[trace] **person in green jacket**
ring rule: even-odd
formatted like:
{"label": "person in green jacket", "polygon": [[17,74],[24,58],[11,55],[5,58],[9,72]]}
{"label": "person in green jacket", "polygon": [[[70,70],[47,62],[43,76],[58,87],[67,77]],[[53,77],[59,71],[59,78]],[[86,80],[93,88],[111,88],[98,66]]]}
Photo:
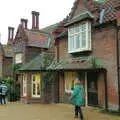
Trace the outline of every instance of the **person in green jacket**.
{"label": "person in green jacket", "polygon": [[75,107],[75,118],[78,118],[78,112],[80,115],[80,119],[83,120],[83,113],[81,107],[82,106],[84,105],[84,88],[82,83],[83,82],[78,79],[76,79],[75,84],[75,88],[74,86],[73,92],[71,96],[72,103]]}

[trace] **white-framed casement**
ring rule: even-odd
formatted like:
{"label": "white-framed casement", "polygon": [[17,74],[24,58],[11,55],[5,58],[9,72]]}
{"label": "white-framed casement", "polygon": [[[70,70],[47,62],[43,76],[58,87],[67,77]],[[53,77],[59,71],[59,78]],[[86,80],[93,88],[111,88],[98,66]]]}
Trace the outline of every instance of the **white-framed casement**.
{"label": "white-framed casement", "polygon": [[40,74],[32,74],[32,88],[31,86],[32,90],[32,97],[35,98],[39,98],[40,96],[41,91],[40,86],[41,88],[40,82],[41,84],[40,80],[41,82],[40,78]]}
{"label": "white-framed casement", "polygon": [[72,53],[76,52],[87,51],[91,50],[91,23],[87,21],[88,22],[79,23],[81,24],[76,24],[68,28],[68,53]]}
{"label": "white-framed casement", "polygon": [[23,96],[27,96],[27,74],[23,74],[22,79],[23,77]]}
{"label": "white-framed casement", "polygon": [[22,63],[22,55],[24,54],[20,53],[16,53],[15,58],[15,62],[16,64],[21,63]]}

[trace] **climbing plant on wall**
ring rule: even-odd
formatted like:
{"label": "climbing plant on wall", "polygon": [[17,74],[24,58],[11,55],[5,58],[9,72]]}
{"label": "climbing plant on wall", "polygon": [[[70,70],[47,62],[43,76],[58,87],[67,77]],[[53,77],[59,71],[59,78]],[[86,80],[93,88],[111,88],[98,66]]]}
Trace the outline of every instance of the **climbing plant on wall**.
{"label": "climbing plant on wall", "polygon": [[89,59],[89,66],[92,68],[103,68],[104,66],[103,62],[101,62],[103,61],[94,56],[91,56]]}

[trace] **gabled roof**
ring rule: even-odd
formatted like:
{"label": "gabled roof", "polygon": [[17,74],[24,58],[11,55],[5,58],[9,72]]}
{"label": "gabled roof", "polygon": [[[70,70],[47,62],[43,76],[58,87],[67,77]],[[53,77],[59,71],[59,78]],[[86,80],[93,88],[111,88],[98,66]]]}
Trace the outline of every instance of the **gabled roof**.
{"label": "gabled roof", "polygon": [[52,41],[50,34],[47,33],[43,31],[39,30],[26,29],[25,30],[21,24],[20,24],[17,30],[17,32],[15,38],[14,43],[17,43],[18,39],[16,38],[21,38],[19,39],[23,40],[27,42],[27,46],[33,47],[48,48],[50,47],[51,39]]}
{"label": "gabled roof", "polygon": [[89,18],[92,19],[95,17],[89,12],[87,11],[82,13],[81,13],[72,18],[73,19],[68,20],[68,22],[64,25],[66,26],[70,25],[74,23],[78,22],[82,20],[89,19]]}
{"label": "gabled roof", "polygon": [[44,53],[40,54],[29,62],[22,66],[19,70],[20,71],[39,71],[46,70],[46,66],[47,68],[51,63],[52,60],[53,62],[53,57],[55,57],[51,54]]}
{"label": "gabled roof", "polygon": [[[96,1],[91,4],[87,1],[89,0],[83,0],[84,2],[84,6],[87,8],[86,11],[83,12],[90,12],[94,17],[96,21],[94,21],[95,25],[97,22],[99,25],[100,13],[102,9],[106,10],[104,12],[103,19],[103,23],[104,23],[115,20],[116,18],[117,11],[120,11],[120,0],[106,0],[106,2],[104,2],[100,3]],[[85,19],[85,17],[80,17],[82,16],[76,15],[74,18],[73,16],[77,7],[79,0],[75,0],[74,4],[69,15],[68,17],[67,15],[68,19],[67,24],[71,23],[72,22],[73,24],[74,20],[75,22],[79,20]],[[77,20],[75,20],[73,19],[77,18]],[[78,18],[76,17],[79,16]]]}
{"label": "gabled roof", "polygon": [[51,38],[49,34],[42,31],[27,30],[26,30],[24,30],[26,35],[28,38],[28,46],[35,47],[48,48],[50,47]]}

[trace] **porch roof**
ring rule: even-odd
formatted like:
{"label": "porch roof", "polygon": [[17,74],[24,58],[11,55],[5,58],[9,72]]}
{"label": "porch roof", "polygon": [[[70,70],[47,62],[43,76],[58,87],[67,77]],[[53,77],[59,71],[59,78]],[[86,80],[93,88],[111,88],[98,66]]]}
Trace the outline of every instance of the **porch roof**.
{"label": "porch roof", "polygon": [[51,65],[46,69],[49,70],[54,70],[63,71],[64,70],[65,71],[70,70],[68,71],[78,70],[81,71],[79,70],[84,71],[89,71],[93,70],[94,71],[105,70],[106,71],[105,67],[104,69],[103,66],[97,65],[94,67],[91,65],[88,57],[83,57],[69,58],[67,56],[65,57],[61,60],[58,62],[55,60],[53,61]]}
{"label": "porch roof", "polygon": [[44,53],[40,54],[29,62],[22,66],[18,71],[45,71],[46,70],[46,66],[47,67],[50,65],[50,61],[53,59],[53,55],[49,54],[44,54],[46,53],[42,54]]}

